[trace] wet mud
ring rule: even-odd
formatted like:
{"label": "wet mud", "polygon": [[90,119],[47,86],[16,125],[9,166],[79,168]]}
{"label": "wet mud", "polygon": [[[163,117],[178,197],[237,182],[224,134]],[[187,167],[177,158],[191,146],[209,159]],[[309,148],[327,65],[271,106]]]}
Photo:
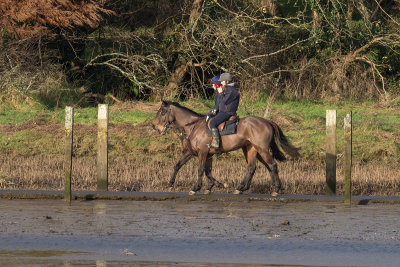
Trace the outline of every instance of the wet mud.
{"label": "wet mud", "polygon": [[247,265],[362,266],[397,266],[400,261],[400,206],[380,204],[347,206],[337,202],[292,202],[288,203],[256,201],[241,202],[233,201],[180,201],[174,200],[158,201],[96,200],[92,201],[76,200],[69,204],[61,200],[14,200],[0,199],[0,266],[60,265],[119,266],[137,265],[142,266],[152,265],[175,266],[203,266],[209,264],[216,266]]}

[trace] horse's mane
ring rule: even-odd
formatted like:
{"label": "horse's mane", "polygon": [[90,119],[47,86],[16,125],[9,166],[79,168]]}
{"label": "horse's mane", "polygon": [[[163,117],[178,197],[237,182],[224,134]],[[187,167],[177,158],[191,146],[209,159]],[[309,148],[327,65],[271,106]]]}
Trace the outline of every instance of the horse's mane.
{"label": "horse's mane", "polygon": [[188,108],[183,106],[176,102],[166,101],[164,101],[168,103],[168,105],[172,105],[184,110],[185,110],[191,113],[191,114],[196,116],[200,118],[206,116],[202,114],[200,114]]}

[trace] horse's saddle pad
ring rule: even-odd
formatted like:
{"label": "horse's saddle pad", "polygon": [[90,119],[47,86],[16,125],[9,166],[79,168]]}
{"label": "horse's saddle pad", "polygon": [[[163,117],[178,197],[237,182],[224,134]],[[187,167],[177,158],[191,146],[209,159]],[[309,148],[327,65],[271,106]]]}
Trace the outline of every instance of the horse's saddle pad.
{"label": "horse's saddle pad", "polygon": [[[237,116],[231,116],[228,121],[226,121],[218,125],[219,132],[221,136],[226,135],[235,134],[237,129],[237,125],[239,121],[239,117]],[[212,118],[208,120],[206,130],[208,136],[212,136],[211,130],[210,127],[210,123],[213,118]]]}

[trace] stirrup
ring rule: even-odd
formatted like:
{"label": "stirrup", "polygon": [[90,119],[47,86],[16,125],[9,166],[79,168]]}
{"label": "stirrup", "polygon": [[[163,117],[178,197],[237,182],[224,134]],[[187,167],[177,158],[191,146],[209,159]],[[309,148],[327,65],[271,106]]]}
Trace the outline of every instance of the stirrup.
{"label": "stirrup", "polygon": [[207,144],[207,146],[209,149],[213,148],[217,150],[220,149],[220,146],[216,147],[212,145],[212,141],[211,143]]}

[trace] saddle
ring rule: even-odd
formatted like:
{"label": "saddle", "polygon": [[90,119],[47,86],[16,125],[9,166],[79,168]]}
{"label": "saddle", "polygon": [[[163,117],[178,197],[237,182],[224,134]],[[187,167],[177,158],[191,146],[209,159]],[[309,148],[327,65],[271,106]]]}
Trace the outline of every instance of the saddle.
{"label": "saddle", "polygon": [[[232,115],[228,120],[223,122],[217,126],[221,136],[223,135],[227,135],[236,133],[236,131],[237,125],[239,121],[239,117],[235,115]],[[211,118],[207,123],[207,129],[206,127],[207,133],[210,137],[211,136],[211,132],[210,123],[213,118]]]}

